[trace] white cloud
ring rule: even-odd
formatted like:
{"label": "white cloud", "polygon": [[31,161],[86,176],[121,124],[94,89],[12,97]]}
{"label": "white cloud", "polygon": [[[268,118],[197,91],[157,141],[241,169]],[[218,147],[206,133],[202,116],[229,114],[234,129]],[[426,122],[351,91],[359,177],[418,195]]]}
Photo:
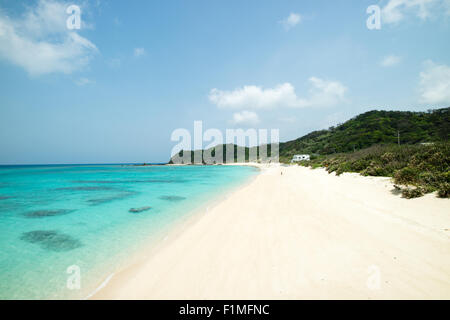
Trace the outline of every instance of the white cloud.
{"label": "white cloud", "polygon": [[450,12],[450,0],[389,0],[387,4],[382,8],[382,18],[384,23],[391,24],[399,23],[401,21],[407,16],[412,15],[417,17],[422,20],[425,20],[438,15],[443,12],[448,15]]}
{"label": "white cloud", "polygon": [[384,57],[382,61],[380,63],[381,66],[386,67],[391,67],[396,65],[400,63],[401,61],[401,57],[394,55],[389,55],[385,57]]}
{"label": "white cloud", "polygon": [[287,31],[294,27],[301,22],[302,18],[300,14],[294,13],[290,13],[290,15],[286,18],[280,21],[281,25],[282,24],[286,31]]}
{"label": "white cloud", "polygon": [[146,53],[144,48],[135,48],[134,51],[134,55],[135,57],[139,57],[145,55],[145,53]]}
{"label": "white cloud", "polygon": [[251,108],[256,109],[273,108],[281,105],[292,106],[297,103],[297,97],[293,86],[289,83],[284,83],[273,88],[265,89],[252,85],[237,89],[233,91],[222,91],[218,89],[212,89],[209,96],[210,101],[221,108],[229,108],[234,109]]}
{"label": "white cloud", "polygon": [[421,96],[422,102],[432,104],[443,104],[450,105],[450,67],[446,65],[439,65],[429,60],[424,63],[425,70],[420,73],[420,86]]}
{"label": "white cloud", "polygon": [[258,115],[254,112],[250,111],[247,111],[243,110],[245,111],[234,113],[233,116],[233,123],[235,124],[248,125],[255,125],[259,123],[259,119]]}
{"label": "white cloud", "polygon": [[299,98],[296,93],[294,87],[289,83],[280,84],[273,88],[264,89],[260,87],[251,85],[231,91],[224,91],[217,89],[212,89],[209,96],[210,101],[215,104],[220,108],[239,109],[267,109],[281,107],[289,107],[296,108],[313,107],[332,106],[344,100],[347,88],[339,82],[335,81],[328,81],[312,76],[309,80],[311,87],[308,98]]}
{"label": "white cloud", "polygon": [[68,30],[66,26],[67,14],[65,10],[70,4],[54,0],[39,0],[34,8],[29,7],[21,17],[12,19],[7,16],[0,10],[0,57],[14,64],[23,68],[31,75],[38,75],[57,72],[70,73],[83,68],[87,65],[94,54],[98,51],[95,45],[72,30]]}
{"label": "white cloud", "polygon": [[329,81],[314,77],[311,77],[309,80],[313,87],[310,90],[310,97],[306,101],[306,107],[322,107],[333,106],[345,100],[345,96],[347,89],[344,85],[337,81]]}

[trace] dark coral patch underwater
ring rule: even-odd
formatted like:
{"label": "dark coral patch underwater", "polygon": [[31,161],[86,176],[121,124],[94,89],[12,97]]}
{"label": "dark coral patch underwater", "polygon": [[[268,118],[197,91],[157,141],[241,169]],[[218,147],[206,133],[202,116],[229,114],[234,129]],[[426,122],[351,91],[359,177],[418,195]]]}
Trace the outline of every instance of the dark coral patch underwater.
{"label": "dark coral patch underwater", "polygon": [[20,238],[22,240],[34,244],[38,244],[44,249],[52,251],[60,252],[73,250],[82,246],[82,244],[79,240],[74,238],[69,235],[52,230],[36,230],[38,231],[24,232]]}
{"label": "dark coral patch underwater", "polygon": [[146,207],[137,208],[133,208],[129,209],[129,212],[132,213],[139,213],[147,211],[151,209],[151,207],[149,206],[144,206]]}
{"label": "dark coral patch underwater", "polygon": [[187,182],[186,180],[178,179],[147,179],[143,180],[78,180],[72,181],[72,183],[76,183],[87,184],[91,183],[94,184],[121,184],[148,183],[183,183]]}
{"label": "dark coral patch underwater", "polygon": [[59,209],[55,210],[41,210],[28,212],[24,214],[25,217],[30,218],[40,218],[49,217],[60,216],[64,215],[69,214],[75,211],[75,210],[62,209]]}
{"label": "dark coral patch underwater", "polygon": [[111,190],[114,188],[102,186],[101,187],[95,186],[82,186],[78,187],[66,187],[54,189],[60,191],[66,191],[64,190],[71,191],[98,191],[107,190]]}
{"label": "dark coral patch underwater", "polygon": [[137,192],[133,192],[129,191],[131,192],[126,192],[111,196],[99,198],[95,198],[87,200],[88,203],[93,206],[100,205],[106,203],[112,202],[117,200],[121,200],[129,197],[133,195],[137,194]]}
{"label": "dark coral patch underwater", "polygon": [[171,195],[172,196],[160,196],[159,199],[168,201],[175,202],[181,201],[186,199],[186,197],[179,196],[175,196]]}

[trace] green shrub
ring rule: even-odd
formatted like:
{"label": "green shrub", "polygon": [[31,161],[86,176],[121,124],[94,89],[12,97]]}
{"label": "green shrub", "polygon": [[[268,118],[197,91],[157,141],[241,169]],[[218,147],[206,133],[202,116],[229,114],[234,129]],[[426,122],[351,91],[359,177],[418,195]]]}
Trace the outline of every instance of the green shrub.
{"label": "green shrub", "polygon": [[338,164],[330,164],[327,168],[328,173],[336,172],[335,171],[339,168]]}
{"label": "green shrub", "polygon": [[424,192],[422,188],[405,188],[403,189],[402,190],[402,195],[403,197],[408,199],[420,197],[424,195]]}
{"label": "green shrub", "polygon": [[424,184],[428,184],[432,185],[436,184],[436,183],[439,178],[433,173],[428,171],[424,171],[424,172],[419,173],[418,180],[424,183]]}
{"label": "green shrub", "polygon": [[378,165],[371,165],[361,172],[362,175],[367,176],[388,176],[388,175],[385,169],[382,167]]}
{"label": "green shrub", "polygon": [[395,159],[395,155],[391,152],[387,152],[380,156],[381,159],[384,163],[388,163],[394,161]]}
{"label": "green shrub", "polygon": [[449,198],[450,196],[450,183],[444,182],[446,183],[441,183],[438,188],[438,196],[441,198]]}
{"label": "green shrub", "polygon": [[419,172],[418,173],[417,169],[406,167],[402,169],[397,171],[394,175],[394,182],[397,184],[408,185],[415,184],[417,181],[418,176]]}
{"label": "green shrub", "polygon": [[396,184],[415,186],[420,188],[420,190],[413,189],[404,191],[407,197],[419,195],[421,193],[429,193],[438,190],[445,198],[448,193],[448,186],[450,183],[450,172],[449,168],[450,158],[450,142],[443,142],[430,145],[377,145],[354,152],[320,156],[310,161],[307,165],[313,168],[324,167],[330,173],[335,171],[337,176],[345,172],[358,172],[363,175],[368,176],[380,176],[393,177]]}
{"label": "green shrub", "polygon": [[442,173],[441,175],[442,179],[442,181],[449,183],[450,183],[450,169],[449,171],[447,167],[447,171]]}
{"label": "green shrub", "polygon": [[311,166],[312,169],[316,169],[320,167],[321,167],[323,166],[319,163],[313,163]]}
{"label": "green shrub", "polygon": [[360,172],[366,169],[369,165],[370,164],[369,161],[361,159],[357,160],[352,163],[352,169],[356,172]]}

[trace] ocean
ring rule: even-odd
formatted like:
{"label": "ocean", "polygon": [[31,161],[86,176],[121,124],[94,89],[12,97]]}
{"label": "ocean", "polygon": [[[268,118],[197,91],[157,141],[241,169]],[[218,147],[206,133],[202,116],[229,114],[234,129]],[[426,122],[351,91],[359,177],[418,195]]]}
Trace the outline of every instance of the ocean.
{"label": "ocean", "polygon": [[116,271],[129,265],[136,255],[151,244],[163,240],[170,228],[193,212],[247,181],[258,172],[257,168],[242,166],[144,166],[122,165],[47,165],[43,166],[0,166],[0,299],[82,299],[87,297],[104,281]]}

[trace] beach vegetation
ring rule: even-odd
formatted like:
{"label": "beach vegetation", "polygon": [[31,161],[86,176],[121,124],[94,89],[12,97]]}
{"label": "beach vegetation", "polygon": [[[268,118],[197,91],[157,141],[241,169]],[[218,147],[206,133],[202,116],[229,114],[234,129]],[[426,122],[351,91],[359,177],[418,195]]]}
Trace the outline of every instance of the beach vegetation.
{"label": "beach vegetation", "polygon": [[402,197],[409,199],[416,198],[420,197],[424,195],[424,191],[423,188],[420,187],[416,188],[411,188],[407,187],[402,189]]}
{"label": "beach vegetation", "polygon": [[356,172],[366,176],[373,176],[392,177],[393,181],[401,193],[403,197],[408,198],[420,197],[424,194],[437,191],[437,196],[445,198],[450,197],[450,144],[448,141],[431,144],[397,145],[393,144],[389,145],[377,145],[361,150],[353,152],[328,155],[323,156],[301,164],[314,168],[323,167],[330,173],[335,172],[337,176],[345,172]]}

